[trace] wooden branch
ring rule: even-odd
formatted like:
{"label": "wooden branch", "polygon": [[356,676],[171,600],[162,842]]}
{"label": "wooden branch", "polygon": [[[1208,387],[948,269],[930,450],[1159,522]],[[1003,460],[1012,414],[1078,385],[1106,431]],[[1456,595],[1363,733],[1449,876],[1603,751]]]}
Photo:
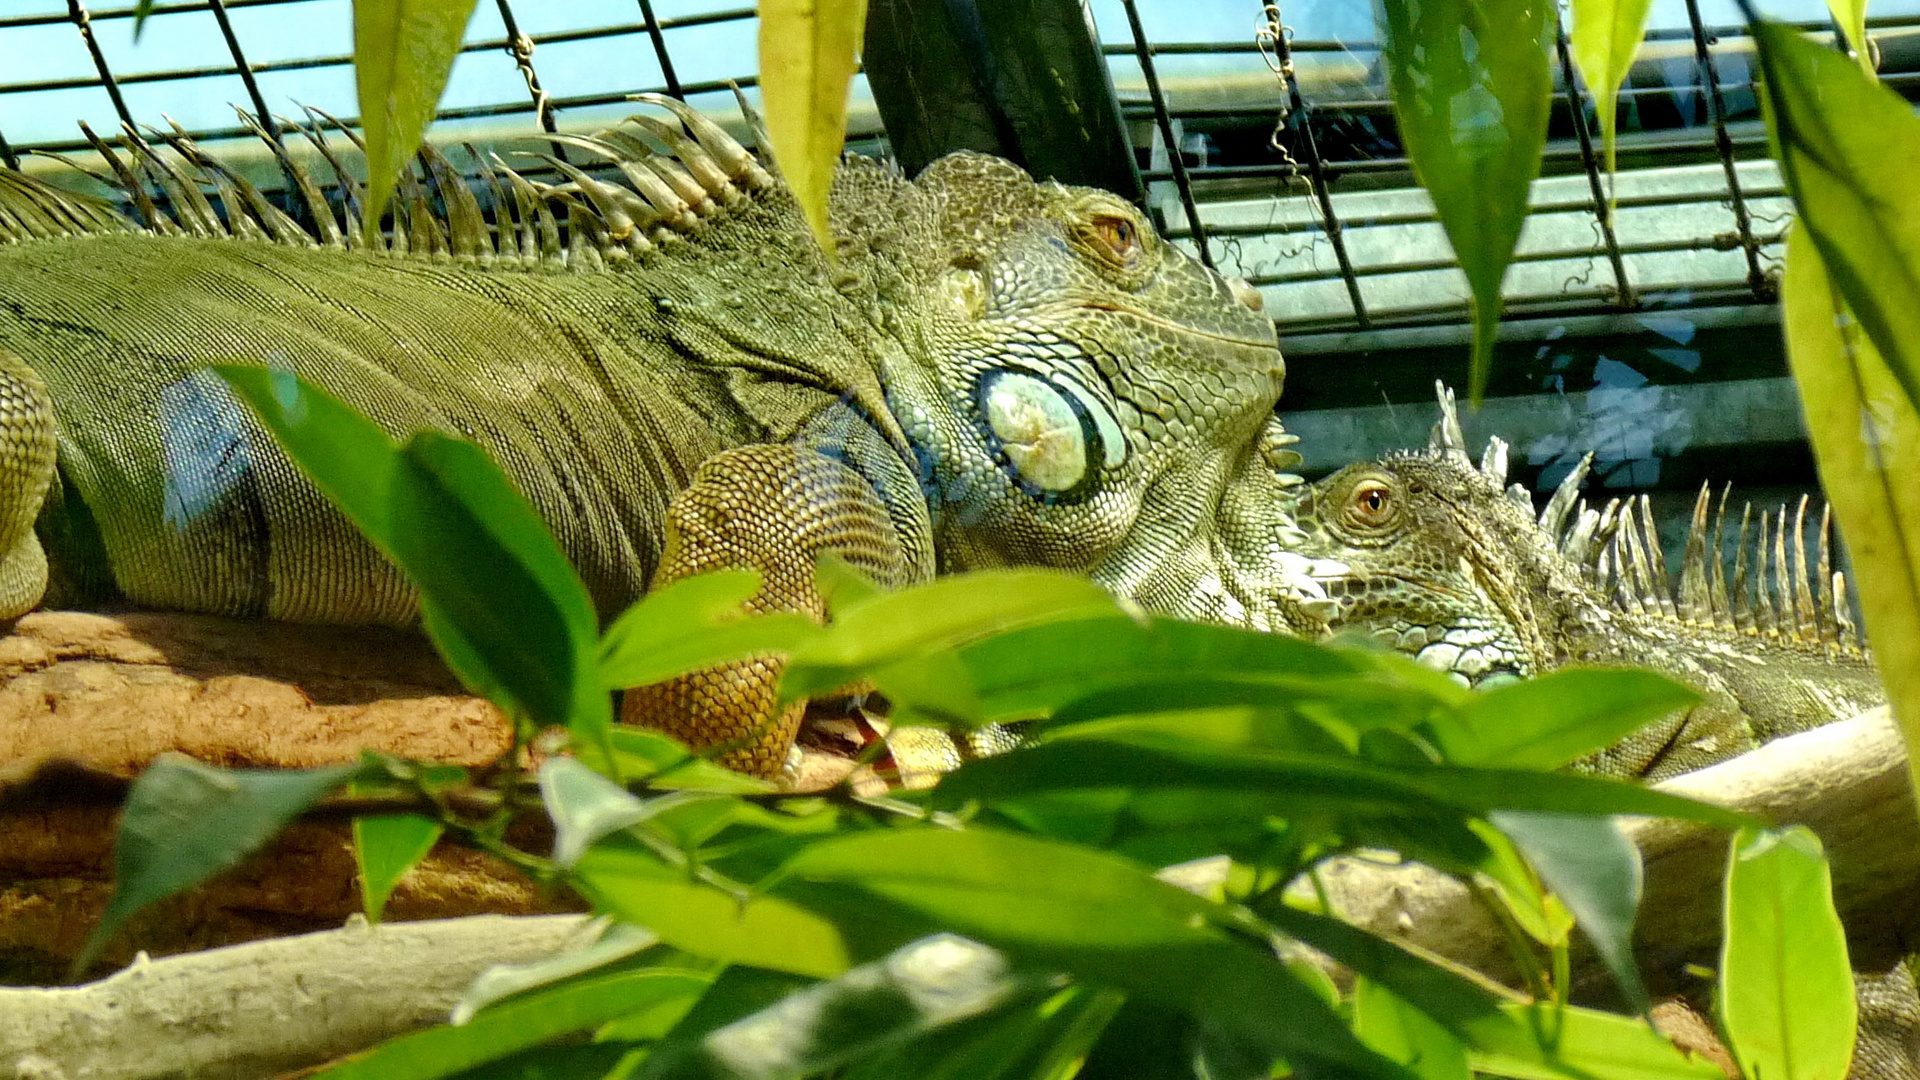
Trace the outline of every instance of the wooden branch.
{"label": "wooden branch", "polygon": [[108,978],[79,988],[0,989],[0,1077],[40,1080],[135,1080],[179,1075],[225,1080],[268,1077],[328,1061],[405,1032],[441,1022],[475,977],[492,965],[534,962],[572,944],[584,944],[586,916],[559,915],[517,918],[493,915],[373,927],[358,919],[343,929],[235,946],[152,961],[144,959]]}
{"label": "wooden branch", "polygon": [[[1832,865],[1836,901],[1847,928],[1851,958],[1859,971],[1884,971],[1920,939],[1920,907],[1911,902],[1920,891],[1920,828],[1900,734],[1883,707],[1858,717],[1777,741],[1741,757],[1658,785],[1664,790],[1764,816],[1779,824],[1806,824],[1822,838]],[[1646,888],[1637,925],[1636,948],[1651,990],[1660,995],[1689,989],[1685,964],[1716,965],[1720,938],[1721,891],[1729,845],[1726,832],[1689,823],[1647,819],[1629,827],[1645,858]],[[1324,867],[1323,876],[1339,911],[1360,925],[1435,951],[1510,983],[1518,981],[1504,939],[1487,913],[1455,882],[1420,866],[1392,867],[1347,858]],[[1611,989],[1595,957],[1576,951],[1575,989],[1604,997]]]}

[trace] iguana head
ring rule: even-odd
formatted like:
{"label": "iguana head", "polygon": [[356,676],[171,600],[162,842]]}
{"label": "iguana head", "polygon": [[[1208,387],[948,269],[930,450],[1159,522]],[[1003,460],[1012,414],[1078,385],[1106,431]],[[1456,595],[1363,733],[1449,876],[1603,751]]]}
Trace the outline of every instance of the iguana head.
{"label": "iguana head", "polygon": [[903,268],[881,288],[903,350],[884,370],[890,410],[915,446],[934,516],[943,570],[1030,563],[1087,568],[1124,593],[1215,513],[1229,474],[1240,465],[1280,394],[1284,369],[1271,320],[1261,313],[1258,294],[1215,273],[1157,235],[1137,208],[1106,192],[1038,182],[1004,160],[959,153],[935,163],[913,182],[894,250],[870,263]]}

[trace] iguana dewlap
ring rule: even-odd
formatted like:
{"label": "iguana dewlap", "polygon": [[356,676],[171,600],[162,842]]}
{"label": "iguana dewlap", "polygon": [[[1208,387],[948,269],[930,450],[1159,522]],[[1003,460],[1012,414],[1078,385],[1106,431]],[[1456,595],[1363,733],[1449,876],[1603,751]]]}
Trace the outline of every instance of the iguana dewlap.
{"label": "iguana dewlap", "polygon": [[[592,139],[565,139],[576,160],[614,166],[594,175],[560,161],[561,183],[537,185],[496,163],[482,168],[496,223],[437,151],[423,153],[432,191],[405,176],[390,237],[371,249],[358,240],[358,186],[342,174],[343,214],[285,154],[312,225],[301,227],[181,137],[169,137],[185,166],[129,133],[121,152],[96,143],[140,222],[17,173],[0,172],[0,616],[46,603],[134,606],[321,622],[411,624],[417,603],[406,582],[306,480],[206,366],[250,363],[296,373],[359,408],[397,438],[425,428],[468,436],[488,451],[547,521],[608,619],[654,584],[723,565],[758,568],[765,586],[750,606],[823,612],[811,577],[817,552],[832,550],[892,586],[951,570],[1017,564],[1078,569],[1170,613],[1219,618],[1222,598],[1194,591],[1191,553],[1232,472],[1245,470],[1281,387],[1283,364],[1257,298],[1157,238],[1135,208],[1103,192],[1038,182],[997,158],[955,154],[909,181],[879,163],[849,159],[834,184],[835,260],[820,253],[784,187],[716,126],[677,102],[655,98],[678,122],[641,117]],[[760,731],[779,666],[766,660],[631,695],[626,712],[707,745],[745,740],[726,760],[764,774],[782,766],[797,714]],[[1238,620],[1282,627],[1299,618],[1279,595],[1234,596]]]}

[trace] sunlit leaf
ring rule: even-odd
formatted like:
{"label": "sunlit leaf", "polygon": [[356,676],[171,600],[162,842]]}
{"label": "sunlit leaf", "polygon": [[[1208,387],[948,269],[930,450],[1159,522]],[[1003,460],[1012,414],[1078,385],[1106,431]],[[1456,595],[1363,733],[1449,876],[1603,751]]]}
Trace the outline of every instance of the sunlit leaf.
{"label": "sunlit leaf", "polygon": [[358,870],[364,911],[369,921],[378,922],[398,881],[431,851],[443,832],[443,825],[429,818],[414,814],[389,814],[385,815],[365,815],[355,818],[352,825],[353,847]]}
{"label": "sunlit leaf", "polygon": [[601,934],[591,943],[526,963],[492,965],[474,978],[450,1013],[449,1024],[464,1025],[483,1009],[507,998],[567,980],[621,962],[659,945],[657,936],[644,929],[602,918]]}
{"label": "sunlit leaf", "polygon": [[769,652],[787,652],[821,631],[809,617],[795,612],[745,617],[741,605],[757,591],[760,579],[754,571],[734,569],[677,580],[649,593],[622,615],[607,629],[601,644],[600,667],[602,683],[609,689],[623,689],[658,682],[722,662]]}
{"label": "sunlit leaf", "polygon": [[1633,927],[1644,881],[1640,853],[1611,818],[1557,814],[1495,812],[1490,818],[1525,854],[1547,886],[1561,899],[1589,938],[1632,1008],[1643,1013],[1651,1007],[1632,952]]}
{"label": "sunlit leaf", "polygon": [[[1782,301],[1787,352],[1813,444],[1823,490],[1831,503],[1857,577],[1857,595],[1883,684],[1910,744],[1920,745],[1920,486],[1911,481],[1920,473],[1920,417],[1858,321],[1853,319],[1827,277],[1820,253],[1800,226],[1789,235]],[[1920,767],[1911,766],[1916,789],[1920,789]],[[1920,342],[1912,350],[1920,358]]]}
{"label": "sunlit leaf", "polygon": [[1426,0],[1378,4],[1381,40],[1401,141],[1418,177],[1433,198],[1438,214],[1472,290],[1474,331],[1471,398],[1476,404],[1483,395],[1502,304],[1501,286],[1527,214],[1528,188],[1538,174],[1544,145],[1552,84],[1547,52],[1552,40],[1557,8],[1548,0]]}
{"label": "sunlit leaf", "polygon": [[1064,971],[1201,1017],[1266,1055],[1350,1075],[1399,1076],[1403,1074],[1361,1046],[1318,996],[1268,951],[1240,944],[1212,925],[1232,918],[1229,910],[1156,879],[1136,864],[1109,854],[1025,836],[983,830],[891,829],[844,835],[810,845],[790,859],[772,890],[820,906],[826,897],[840,897],[838,918],[868,923],[891,915],[907,933],[918,919],[927,931],[946,929],[1002,949],[1024,966]]}
{"label": "sunlit leaf", "polygon": [[1431,1018],[1370,979],[1358,978],[1354,991],[1354,1030],[1363,1042],[1382,1055],[1405,1065],[1424,1080],[1470,1080],[1466,1049],[1459,1039]]}
{"label": "sunlit leaf", "polygon": [[1517,1021],[1512,1043],[1484,1045],[1469,1052],[1469,1060],[1476,1072],[1525,1080],[1593,1080],[1596,1076],[1616,1080],[1726,1080],[1719,1067],[1702,1059],[1684,1055],[1645,1020],[1576,1007],[1509,1004],[1502,1009]]}
{"label": "sunlit leaf", "polygon": [[1867,0],[1827,0],[1827,4],[1836,25],[1840,27],[1846,36],[1846,41],[1863,71],[1870,77],[1877,78],[1866,29]]}
{"label": "sunlit leaf", "polygon": [[1052,994],[1021,998],[990,1013],[935,1030],[903,1046],[884,1051],[847,1066],[839,1080],[1065,1080],[1078,1074],[1078,1064],[1121,1006],[1123,995],[1104,988],[1072,986]]}
{"label": "sunlit leaf", "polygon": [[1618,92],[1630,71],[1642,38],[1651,0],[1572,0],[1571,51],[1594,101],[1602,135],[1607,172],[1614,171]]}
{"label": "sunlit leaf", "polygon": [[1856,1032],[1856,999],[1843,928],[1833,905],[1830,873],[1819,839],[1805,826],[1781,831],[1743,830],[1735,839],[1727,873],[1725,931],[1715,1006],[1729,1046],[1744,1075],[1779,1080],[1843,1080],[1848,1074]]}
{"label": "sunlit leaf", "polygon": [[73,968],[83,971],[128,917],[145,906],[192,887],[233,866],[266,844],[283,826],[324,795],[345,783],[361,769],[358,764],[308,770],[220,769],[171,752],[155,759],[135,782],[127,798],[114,851],[115,890]]}
{"label": "sunlit leaf", "polygon": [[152,12],[157,0],[138,0],[134,7],[133,30],[133,37],[137,43],[143,30],[145,22]]}
{"label": "sunlit leaf", "polygon": [[828,220],[829,191],[844,141],[849,87],[856,70],[866,19],[867,0],[759,0],[759,72],[767,130],[780,171],[821,247],[830,254],[835,250]]}
{"label": "sunlit leaf", "polygon": [[837,614],[825,633],[796,647],[782,685],[782,696],[791,699],[833,688],[871,669],[939,651],[988,634],[1043,623],[1081,620],[1118,612],[1113,596],[1083,576],[1043,570],[1003,570],[940,578],[926,584],[876,596]]}
{"label": "sunlit leaf", "polygon": [[354,62],[361,126],[366,144],[368,189],[363,221],[369,237],[378,237],[381,215],[394,190],[399,170],[411,160],[435,111],[477,0],[355,0],[353,7],[354,31]]}
{"label": "sunlit leaf", "polygon": [[1681,684],[1651,672],[1574,669],[1557,671],[1478,694],[1460,710],[1458,723],[1436,723],[1435,738],[1448,761],[1462,765],[1484,764],[1512,768],[1556,769],[1611,744],[1652,721],[1698,701],[1699,695]]}
{"label": "sunlit leaf", "polygon": [[679,966],[643,967],[586,975],[518,996],[483,1009],[462,1025],[437,1027],[398,1037],[317,1075],[328,1080],[438,1080],[569,1033],[591,1029],[606,1022],[667,1002],[690,1002],[705,991],[713,979],[710,973]]}
{"label": "sunlit leaf", "polygon": [[850,964],[848,944],[833,922],[780,897],[733,891],[695,877],[690,868],[670,866],[637,844],[614,836],[593,846],[576,862],[574,884],[599,909],[651,930],[665,942],[694,955],[827,979],[843,972]]}

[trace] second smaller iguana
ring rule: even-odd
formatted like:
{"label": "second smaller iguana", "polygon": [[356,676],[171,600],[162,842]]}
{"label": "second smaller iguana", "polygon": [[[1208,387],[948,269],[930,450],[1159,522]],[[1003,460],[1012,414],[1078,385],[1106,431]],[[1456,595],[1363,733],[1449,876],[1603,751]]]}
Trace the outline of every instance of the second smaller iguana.
{"label": "second smaller iguana", "polygon": [[1884,693],[1851,618],[1844,575],[1832,570],[1824,516],[1814,557],[1805,545],[1806,501],[1792,513],[1743,513],[1730,571],[1723,555],[1727,502],[1703,489],[1696,503],[1678,584],[1671,583],[1645,497],[1590,510],[1577,497],[1588,463],[1576,467],[1538,514],[1525,487],[1507,485],[1507,444],[1492,439],[1477,465],[1468,457],[1450,392],[1441,389],[1442,416],[1429,447],[1355,465],[1297,490],[1292,509],[1295,558],[1305,558],[1331,602],[1333,629],[1365,632],[1471,685],[1486,685],[1574,664],[1648,667],[1686,682],[1703,692],[1703,704],[1635,734],[1588,764],[1603,773],[1656,779],[1712,764],[1773,738],[1853,715],[1884,701]]}

